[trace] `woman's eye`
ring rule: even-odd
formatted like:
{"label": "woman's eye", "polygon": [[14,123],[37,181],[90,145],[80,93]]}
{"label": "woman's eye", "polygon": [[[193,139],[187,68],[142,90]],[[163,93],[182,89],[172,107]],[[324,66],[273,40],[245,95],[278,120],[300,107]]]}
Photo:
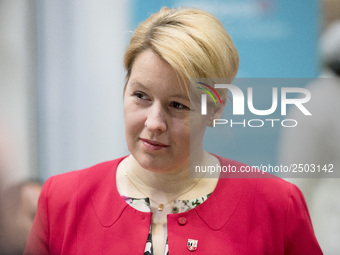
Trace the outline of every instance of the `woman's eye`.
{"label": "woman's eye", "polygon": [[137,91],[133,93],[133,96],[137,97],[138,99],[147,100],[148,99],[147,95],[142,92],[138,91]]}
{"label": "woman's eye", "polygon": [[180,110],[190,110],[189,107],[186,106],[178,102],[173,102],[169,105],[172,107]]}

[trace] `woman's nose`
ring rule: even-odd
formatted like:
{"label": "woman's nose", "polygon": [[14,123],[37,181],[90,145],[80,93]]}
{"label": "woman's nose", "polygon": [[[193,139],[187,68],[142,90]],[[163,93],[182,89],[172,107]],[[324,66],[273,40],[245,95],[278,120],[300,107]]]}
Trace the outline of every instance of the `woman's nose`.
{"label": "woman's nose", "polygon": [[154,103],[150,108],[148,115],[145,122],[145,127],[151,131],[154,132],[164,132],[167,128],[166,116],[165,109],[163,109],[161,105],[157,103]]}

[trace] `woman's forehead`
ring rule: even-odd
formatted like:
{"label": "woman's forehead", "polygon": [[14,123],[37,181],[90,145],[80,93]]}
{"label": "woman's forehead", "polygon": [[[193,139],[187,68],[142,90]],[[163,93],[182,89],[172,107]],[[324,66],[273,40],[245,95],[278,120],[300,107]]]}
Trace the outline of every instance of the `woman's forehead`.
{"label": "woman's forehead", "polygon": [[167,89],[177,93],[181,95],[186,94],[185,86],[180,83],[179,75],[177,73],[171,65],[159,57],[157,54],[150,50],[140,53],[137,57],[132,67],[131,76],[130,74],[128,85],[132,86],[136,86],[148,88],[156,87],[160,89]]}

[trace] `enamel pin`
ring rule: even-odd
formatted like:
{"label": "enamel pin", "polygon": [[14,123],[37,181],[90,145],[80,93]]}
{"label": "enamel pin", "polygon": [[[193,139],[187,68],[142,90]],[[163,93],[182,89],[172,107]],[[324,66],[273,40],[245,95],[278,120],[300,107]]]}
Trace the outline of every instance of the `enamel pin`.
{"label": "enamel pin", "polygon": [[188,239],[187,247],[189,251],[194,251],[198,248],[197,247],[198,240],[190,239]]}

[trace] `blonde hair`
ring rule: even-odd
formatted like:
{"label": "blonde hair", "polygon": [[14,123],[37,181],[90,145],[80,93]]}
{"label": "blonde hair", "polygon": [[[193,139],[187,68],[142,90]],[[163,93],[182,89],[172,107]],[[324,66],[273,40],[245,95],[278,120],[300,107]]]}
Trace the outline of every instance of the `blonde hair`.
{"label": "blonde hair", "polygon": [[[124,61],[124,66],[127,72],[126,78],[127,82],[131,74],[132,67],[137,55],[146,50],[151,49],[172,66],[179,76],[181,82],[188,93],[191,79],[196,78],[214,79],[215,78],[227,78],[230,82],[235,77],[238,69],[239,60],[237,51],[230,37],[219,20],[212,15],[200,9],[185,8],[171,9],[164,7],[159,12],[152,15],[146,20],[139,25],[132,35],[129,46],[125,54]],[[220,95],[226,94],[225,89]]]}

